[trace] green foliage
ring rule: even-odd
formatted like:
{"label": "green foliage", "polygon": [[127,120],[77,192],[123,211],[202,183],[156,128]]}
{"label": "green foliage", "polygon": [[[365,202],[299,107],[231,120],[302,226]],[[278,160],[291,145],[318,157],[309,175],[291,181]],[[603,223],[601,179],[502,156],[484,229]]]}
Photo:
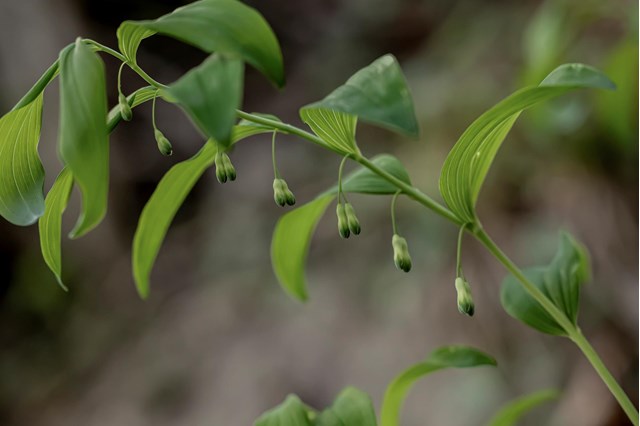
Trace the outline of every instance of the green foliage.
{"label": "green foliage", "polygon": [[214,139],[224,146],[229,146],[231,142],[231,132],[236,119],[236,110],[242,102],[243,64],[240,60],[227,58],[213,54],[199,66],[191,70],[161,93],[167,100],[178,103],[206,136]]}
{"label": "green foliage", "polygon": [[43,98],[41,94],[30,103],[8,113],[0,119],[0,215],[13,224],[24,226],[34,223],[44,211],[44,204],[43,187],[45,174],[37,150],[40,134]]}
{"label": "green foliage", "polygon": [[208,53],[217,53],[229,57],[241,58],[255,67],[280,87],[284,86],[285,81],[282,57],[279,44],[270,26],[257,11],[236,0],[200,0],[177,9],[173,12],[155,20],[137,21],[125,21],[117,31],[119,48],[128,60],[134,63],[139,44],[145,38],[157,33],[172,37],[201,49]]}
{"label": "green foliage", "polygon": [[491,426],[513,426],[517,424],[518,420],[535,408],[544,403],[557,399],[560,393],[556,390],[542,390],[516,399],[505,405],[490,421],[488,425]]}
{"label": "green foliage", "polygon": [[445,161],[440,178],[440,191],[446,203],[456,215],[466,223],[477,223],[475,205],[481,188],[487,173],[498,150],[509,131],[522,111],[540,102],[551,99],[573,90],[583,88],[614,89],[615,85],[603,74],[594,68],[580,64],[566,64],[557,68],[542,81],[539,86],[522,89],[511,95],[483,114],[469,126],[452,149]]}
{"label": "green foliage", "polygon": [[317,135],[330,147],[343,154],[359,154],[359,150],[357,146],[355,137],[357,120],[357,116],[348,114],[333,110],[321,108],[305,108],[300,111],[300,115],[302,119],[313,131]]}
{"label": "green foliage", "polygon": [[[339,115],[335,118],[331,118],[327,112],[310,112],[314,111],[335,111],[359,118],[367,122],[414,137],[418,135],[419,131],[412,100],[407,84],[401,69],[395,57],[391,55],[385,55],[356,73],[343,85],[339,87],[322,100],[306,106],[301,109],[301,116],[304,121],[311,125],[307,120],[326,132],[329,127],[335,129],[329,132],[331,137],[338,133],[343,137],[349,136],[349,120],[353,120],[352,126],[355,127],[355,119]],[[323,139],[322,135],[316,132],[316,127],[311,128]],[[343,130],[334,130],[342,127],[346,128]]]}
{"label": "green foliage", "polygon": [[44,214],[39,219],[38,223],[40,238],[41,249],[44,260],[56,277],[59,284],[66,289],[63,283],[61,273],[61,236],[62,214],[66,208],[73,185],[73,175],[67,167],[63,168],[46,197]]}
{"label": "green foliage", "polygon": [[[271,254],[273,269],[282,287],[288,294],[297,299],[303,301],[307,299],[307,294],[304,269],[311,239],[318,222],[324,213],[327,207],[337,194],[338,190],[337,184],[314,200],[283,215],[276,225],[273,235],[271,249]],[[379,176],[367,169],[361,168],[345,178],[342,185],[343,191],[373,194],[394,194],[398,189]],[[409,176],[402,164],[395,157],[388,155],[383,155],[372,159],[373,163],[402,181],[409,183]],[[348,220],[344,225],[348,226]]]}
{"label": "green foliage", "polygon": [[266,412],[255,421],[254,426],[314,426],[314,424],[310,418],[309,411],[302,402],[296,395],[289,395],[282,404]]}
{"label": "green foliage", "polygon": [[377,426],[376,416],[371,399],[368,395],[360,390],[353,387],[348,387],[341,391],[334,401],[332,406],[322,411],[318,416],[314,424],[316,426],[344,426],[348,425],[369,426]]}
{"label": "green foliage", "polygon": [[[568,234],[561,232],[558,250],[555,257],[547,267],[535,267],[524,270],[525,276],[542,291],[545,295],[570,321],[573,325],[577,325],[580,288],[582,284],[589,280],[590,272],[588,256],[584,247]],[[569,333],[523,288],[515,277],[509,276],[503,282],[501,292],[501,301],[504,308],[511,316],[544,333],[556,335],[565,335]]]}
{"label": "green foliage", "polygon": [[380,420],[380,426],[398,426],[400,423],[400,411],[408,393],[417,380],[429,374],[442,369],[449,368],[464,368],[488,365],[495,366],[497,363],[492,357],[474,348],[463,346],[450,346],[440,348],[431,353],[424,361],[414,365],[396,377],[387,387],[381,409]]}
{"label": "green foliage", "polygon": [[109,149],[108,144],[106,87],[104,65],[101,59],[79,39],[74,46],[62,51],[60,57],[60,88],[61,92],[59,146],[60,155],[63,161],[69,168],[83,196],[82,211],[74,229],[70,233],[70,237],[80,237],[99,224],[106,212],[109,180]]}

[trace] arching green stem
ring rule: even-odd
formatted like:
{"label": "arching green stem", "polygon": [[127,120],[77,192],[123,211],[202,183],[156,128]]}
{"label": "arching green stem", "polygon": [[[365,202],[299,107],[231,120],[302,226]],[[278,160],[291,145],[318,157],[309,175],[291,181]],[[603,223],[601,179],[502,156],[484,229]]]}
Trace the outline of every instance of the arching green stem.
{"label": "arching green stem", "polygon": [[397,228],[395,212],[396,208],[396,203],[398,198],[401,193],[400,189],[396,191],[392,198],[392,200],[390,206],[390,210],[392,226],[393,234],[396,235],[397,233]]}

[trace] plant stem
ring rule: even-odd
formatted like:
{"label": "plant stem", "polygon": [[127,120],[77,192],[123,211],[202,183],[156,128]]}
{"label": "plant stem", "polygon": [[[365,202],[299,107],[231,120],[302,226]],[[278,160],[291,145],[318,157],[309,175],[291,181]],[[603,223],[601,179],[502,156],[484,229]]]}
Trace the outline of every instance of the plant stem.
{"label": "plant stem", "polygon": [[272,162],[274,174],[274,179],[277,179],[281,177],[277,168],[275,152],[275,144],[276,140],[277,130],[274,129],[272,137]]}
{"label": "plant stem", "polygon": [[396,235],[397,233],[397,227],[395,215],[395,208],[397,199],[401,192],[399,189],[393,196],[391,203],[390,209],[391,211],[391,217],[393,234]]}
{"label": "plant stem", "polygon": [[346,162],[349,158],[350,157],[349,155],[345,155],[341,162],[339,167],[338,178],[338,203],[340,203],[341,198],[343,199],[345,203],[348,203],[347,199],[342,189],[342,179],[344,166]]}
{"label": "plant stem", "polygon": [[[516,277],[530,296],[534,298],[567,333],[568,337],[577,345],[602,379],[634,425],[638,426],[638,411],[599,357],[577,326],[572,323],[535,284],[530,281],[524,274],[496,244],[482,228],[477,223],[474,227],[466,226],[462,228],[474,235],[505,268]],[[372,162],[362,155],[353,155],[354,160],[398,188],[403,193],[448,220],[459,226],[467,225],[451,211],[416,188],[392,175]],[[237,114],[240,118],[277,129],[284,133],[293,134],[330,150],[343,154],[329,146],[317,136],[291,125],[246,113],[238,110]]]}
{"label": "plant stem", "polygon": [[462,272],[461,259],[462,243],[464,232],[467,227],[467,224],[465,224],[460,227],[457,243],[456,260],[456,271],[457,277],[461,277],[464,278]]}

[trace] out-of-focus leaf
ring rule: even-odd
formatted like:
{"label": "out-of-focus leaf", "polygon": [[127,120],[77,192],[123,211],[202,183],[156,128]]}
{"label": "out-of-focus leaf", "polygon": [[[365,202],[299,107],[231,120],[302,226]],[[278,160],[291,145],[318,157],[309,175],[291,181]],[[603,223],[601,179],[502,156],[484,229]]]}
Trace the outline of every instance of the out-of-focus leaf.
{"label": "out-of-focus leaf", "polygon": [[538,103],[558,96],[575,89],[586,88],[614,89],[615,85],[603,74],[594,68],[580,64],[565,64],[550,73],[538,86],[525,88],[514,93],[483,114],[469,126],[452,149],[445,161],[440,178],[440,191],[447,205],[466,223],[473,223],[477,221],[475,207],[478,195],[490,166],[504,139],[522,111]]}
{"label": "out-of-focus leaf", "polygon": [[395,57],[391,55],[385,55],[357,72],[343,85],[339,87],[322,100],[306,106],[301,109],[301,115],[304,121],[307,110],[331,110],[358,117],[362,120],[391,130],[412,136],[417,136],[419,131],[411,96],[401,69]]}
{"label": "out-of-focus leaf", "polygon": [[46,198],[44,214],[40,218],[38,222],[41,250],[45,262],[54,274],[61,287],[66,290],[62,280],[61,271],[61,237],[62,215],[66,208],[73,185],[73,176],[69,169],[65,166],[56,179]]}
{"label": "out-of-focus leaf", "polygon": [[120,50],[131,62],[135,62],[135,56],[141,41],[145,38],[157,33],[172,37],[201,49],[208,53],[216,53],[235,58],[241,58],[259,70],[280,87],[284,86],[285,81],[282,56],[277,39],[268,23],[256,10],[236,0],[201,0],[179,8],[174,11],[155,20],[137,21],[125,21],[117,31]]}
{"label": "out-of-focus leaf", "polygon": [[109,156],[107,118],[107,103],[104,64],[97,55],[79,39],[74,46],[61,52],[60,61],[60,81],[61,95],[59,145],[61,158],[71,171],[82,193],[82,211],[76,225],[69,235],[73,238],[81,236],[97,226],[106,213],[109,178]]}
{"label": "out-of-focus leaf", "polygon": [[318,136],[328,145],[332,147],[342,154],[354,154],[359,153],[355,138],[357,117],[352,115],[333,110],[321,108],[305,108],[300,111],[300,115],[302,119],[313,131]]}
{"label": "out-of-focus leaf", "polygon": [[[590,269],[588,255],[585,248],[567,233],[561,233],[558,251],[550,264],[545,267],[535,267],[524,270],[525,276],[545,294],[557,308],[565,314],[572,324],[577,325],[580,289],[581,285],[590,279]],[[544,333],[555,335],[567,335],[563,327],[554,320],[540,304],[529,295],[519,281],[514,276],[508,276],[503,282],[501,290],[501,303],[509,315]]]}
{"label": "out-of-focus leaf", "polygon": [[178,103],[206,136],[213,138],[224,146],[229,146],[231,142],[231,132],[235,121],[236,109],[241,105],[244,66],[240,60],[226,58],[213,54],[199,66],[190,71],[162,92],[164,97],[170,101]]}
{"label": "out-of-focus leaf", "polygon": [[365,393],[353,387],[347,387],[336,398],[331,407],[322,412],[315,421],[314,426],[376,426],[377,422],[374,408],[370,397]]}
{"label": "out-of-focus leaf", "polygon": [[515,399],[507,404],[499,410],[489,423],[489,426],[513,426],[517,424],[518,420],[528,413],[530,411],[542,404],[557,399],[560,393],[556,390],[543,390]]}
{"label": "out-of-focus leaf", "polygon": [[271,245],[271,254],[273,269],[283,289],[290,295],[298,300],[305,301],[307,297],[304,268],[312,235],[321,217],[334,197],[333,195],[324,195],[283,215],[276,224]]}
{"label": "out-of-focus leaf", "polygon": [[[338,189],[337,184],[312,201],[287,213],[281,217],[276,225],[272,239],[271,254],[274,271],[283,289],[290,295],[298,300],[305,301],[308,297],[306,288],[305,273],[305,265],[311,239],[318,222],[329,204],[337,196]],[[342,191],[373,194],[394,194],[398,189],[367,169],[361,168],[344,178]],[[371,160],[374,164],[403,181],[410,184],[408,173],[398,159],[390,155],[380,155]]]}
{"label": "out-of-focus leaf", "polygon": [[474,348],[463,346],[450,346],[437,349],[422,362],[415,365],[406,370],[394,379],[387,388],[382,405],[381,412],[381,426],[398,426],[400,423],[400,412],[406,396],[411,388],[417,380],[433,372],[446,368],[463,368],[487,365],[495,366],[496,362],[492,357]]}
{"label": "out-of-focus leaf", "polygon": [[0,215],[13,224],[24,226],[34,223],[44,212],[44,202],[43,187],[45,174],[37,150],[40,134],[43,96],[39,95],[34,101],[19,109],[11,111],[0,119]]}
{"label": "out-of-focus leaf", "polygon": [[255,422],[253,426],[314,426],[314,424],[309,418],[309,414],[307,409],[300,399],[295,395],[289,395],[283,403],[261,415]]}
{"label": "out-of-focus leaf", "polygon": [[164,176],[142,211],[134,237],[132,255],[133,273],[138,292],[143,299],[149,296],[149,279],[152,268],[167,231],[175,215],[186,197],[205,170],[213,164],[217,148],[213,143],[206,143],[204,147],[192,158],[174,165]]}

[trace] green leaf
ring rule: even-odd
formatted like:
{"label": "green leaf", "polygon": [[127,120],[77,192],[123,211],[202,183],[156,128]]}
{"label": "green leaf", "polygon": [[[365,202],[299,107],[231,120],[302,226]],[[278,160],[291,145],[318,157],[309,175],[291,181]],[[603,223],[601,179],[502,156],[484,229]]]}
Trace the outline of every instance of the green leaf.
{"label": "green leaf", "polygon": [[66,167],[60,172],[46,198],[44,214],[40,218],[38,223],[40,238],[41,250],[45,262],[54,274],[61,287],[66,290],[61,277],[61,237],[62,215],[66,208],[73,185],[73,176],[69,169]]}
{"label": "green leaf", "polygon": [[34,101],[43,93],[45,89],[52,80],[58,75],[59,71],[59,60],[56,60],[43,74],[40,78],[24,96],[18,102],[13,108],[12,111],[14,111],[28,105]]}
{"label": "green leaf", "polygon": [[542,404],[557,399],[560,393],[556,390],[543,390],[516,399],[510,402],[500,409],[498,413],[493,417],[489,423],[489,426],[511,426],[516,425],[517,421],[530,411]]}
{"label": "green leaf", "polygon": [[357,72],[343,85],[339,87],[321,101],[302,107],[301,114],[304,121],[304,111],[315,109],[335,111],[358,117],[364,121],[398,132],[412,136],[417,136],[419,131],[412,100],[405,78],[397,61],[393,55],[385,55]]}
{"label": "green leaf", "polygon": [[[526,277],[544,293],[559,310],[563,312],[573,325],[577,325],[580,289],[581,285],[590,279],[590,269],[588,255],[585,248],[567,233],[561,233],[558,250],[554,258],[548,266],[530,268],[523,271]],[[501,290],[501,303],[509,315],[544,333],[555,335],[567,335],[563,327],[554,320],[540,304],[529,295],[519,281],[514,276],[508,276],[503,282]]]}
{"label": "green leaf", "polygon": [[[243,119],[238,124],[233,127],[232,134],[232,140],[235,141],[251,136],[259,134],[267,133],[271,133],[275,130],[271,127],[270,127]],[[253,115],[258,116],[269,119],[275,121],[282,122],[279,118],[274,115],[268,114],[254,113],[250,113]]]}
{"label": "green leaf", "polygon": [[551,99],[573,90],[583,88],[615,89],[615,85],[603,74],[594,68],[580,64],[566,64],[559,67],[548,75],[539,86],[524,88],[511,95],[483,114],[468,127],[446,158],[440,177],[440,191],[447,205],[466,223],[477,223],[475,208],[478,195],[490,166],[505,137],[522,111],[540,102]]}
{"label": "green leaf", "polygon": [[261,415],[255,422],[253,426],[315,426],[309,418],[308,410],[296,395],[289,395],[283,403]]}
{"label": "green leaf", "polygon": [[312,235],[321,217],[334,197],[333,195],[325,195],[289,212],[281,217],[277,223],[273,235],[271,247],[271,254],[273,269],[283,289],[290,295],[299,300],[304,301],[308,298],[305,283],[304,268]]}
{"label": "green leaf", "polygon": [[154,20],[124,22],[117,31],[120,51],[131,61],[135,62],[135,56],[141,41],[145,38],[157,33],[172,37],[201,49],[208,53],[218,53],[226,56],[241,58],[259,70],[281,88],[285,82],[281,50],[277,39],[269,25],[256,10],[236,0],[201,0],[179,8],[171,13]]}
{"label": "green leaf", "polygon": [[96,54],[79,39],[74,46],[61,52],[60,59],[60,78],[61,96],[59,142],[59,149],[62,160],[70,169],[81,191],[83,200],[81,214],[70,236],[78,237],[86,233],[99,224],[106,212],[109,180],[109,156],[107,120],[107,105],[104,64]]}
{"label": "green leaf", "polygon": [[44,202],[43,187],[45,174],[37,150],[40,134],[43,96],[39,95],[34,101],[21,108],[8,113],[0,119],[0,214],[11,223],[22,226],[31,225],[44,213]]}
{"label": "green leaf", "polygon": [[149,296],[149,279],[152,268],[167,231],[175,215],[186,197],[205,170],[213,164],[217,149],[213,143],[206,143],[204,147],[192,158],[174,165],[164,176],[142,211],[134,237],[132,255],[133,273],[138,292],[143,299]]}
{"label": "green leaf", "polygon": [[356,144],[355,135],[356,129],[357,117],[353,115],[343,113],[334,110],[319,108],[307,108],[300,111],[300,115],[302,119],[313,131],[318,136],[328,145],[343,154],[356,154],[360,152]]}
{"label": "green leaf", "polygon": [[214,139],[225,146],[230,146],[231,132],[236,118],[236,110],[242,102],[243,66],[242,62],[236,59],[229,59],[213,54],[199,66],[190,71],[162,92],[164,97],[170,101],[178,103],[206,136]]}
{"label": "green leaf", "polygon": [[[335,185],[312,201],[287,213],[281,217],[276,225],[272,239],[271,252],[273,269],[283,289],[294,298],[303,301],[308,298],[304,270],[310,242],[318,222],[329,204],[336,197],[339,187]],[[361,167],[343,179],[343,191],[372,194],[394,194],[398,189],[367,169]],[[374,164],[403,181],[410,184],[408,173],[398,159],[390,155],[380,155],[371,159]]]}
{"label": "green leaf", "polygon": [[370,397],[365,393],[353,387],[347,387],[336,398],[331,407],[325,410],[320,414],[315,422],[315,426],[376,426],[377,422],[374,408]]}
{"label": "green leaf", "polygon": [[406,370],[394,379],[387,388],[381,408],[381,426],[398,426],[400,419],[400,412],[406,396],[411,388],[417,380],[433,372],[446,368],[463,368],[487,365],[495,366],[496,362],[492,357],[474,348],[463,346],[449,346],[437,349],[424,361],[413,366]]}

